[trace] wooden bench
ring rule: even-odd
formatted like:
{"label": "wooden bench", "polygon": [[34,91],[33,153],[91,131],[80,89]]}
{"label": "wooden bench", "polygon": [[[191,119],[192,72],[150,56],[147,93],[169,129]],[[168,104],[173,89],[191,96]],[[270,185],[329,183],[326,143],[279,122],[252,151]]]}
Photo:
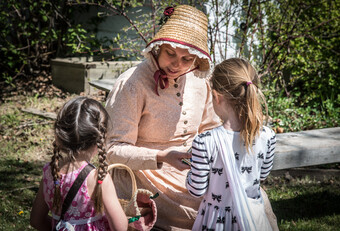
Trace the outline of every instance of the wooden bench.
{"label": "wooden bench", "polygon": [[104,91],[108,93],[112,88],[113,86],[116,81],[116,79],[102,79],[98,80],[94,80],[89,82],[90,85]]}
{"label": "wooden bench", "polygon": [[[319,129],[305,131],[286,133],[277,134],[277,143],[274,161],[273,170],[278,170],[326,164],[335,163],[340,163],[340,127]],[[91,85],[107,92],[111,90],[115,82],[115,79],[103,79],[90,82]]]}
{"label": "wooden bench", "polygon": [[287,169],[291,168],[302,167],[334,163],[340,163],[340,127],[336,127],[334,128],[327,128],[296,132],[277,134],[277,145],[275,154],[273,170]]}

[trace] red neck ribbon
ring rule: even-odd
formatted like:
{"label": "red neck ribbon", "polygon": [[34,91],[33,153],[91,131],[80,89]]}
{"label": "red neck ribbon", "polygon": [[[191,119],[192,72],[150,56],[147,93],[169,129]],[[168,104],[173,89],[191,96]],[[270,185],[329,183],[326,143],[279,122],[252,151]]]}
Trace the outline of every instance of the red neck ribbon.
{"label": "red neck ribbon", "polygon": [[154,73],[155,87],[156,94],[159,96],[158,89],[158,85],[159,85],[161,89],[165,89],[169,87],[169,81],[165,72],[161,69],[158,70]]}

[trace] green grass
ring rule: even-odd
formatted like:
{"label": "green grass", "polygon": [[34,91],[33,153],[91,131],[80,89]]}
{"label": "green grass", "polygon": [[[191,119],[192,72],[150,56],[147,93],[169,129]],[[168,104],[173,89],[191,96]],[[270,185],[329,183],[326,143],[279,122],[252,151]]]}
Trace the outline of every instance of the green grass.
{"label": "green grass", "polygon": [[36,161],[24,161],[12,158],[1,158],[0,171],[0,193],[1,197],[0,206],[1,210],[0,215],[0,230],[34,230],[29,227],[29,219],[32,202],[38,189],[41,176],[42,162]]}
{"label": "green grass", "polygon": [[29,219],[32,202],[38,189],[42,171],[43,164],[48,161],[50,148],[53,136],[52,129],[53,121],[48,119],[22,112],[19,108],[26,108],[33,107],[38,109],[52,112],[58,109],[64,100],[42,98],[38,99],[34,97],[18,97],[10,100],[4,103],[0,106],[0,191],[1,198],[0,205],[0,230],[33,230],[29,225]]}
{"label": "green grass", "polygon": [[284,177],[270,177],[267,180],[264,185],[267,189],[268,196],[270,199],[274,212],[277,216],[280,230],[327,230],[331,231],[336,230],[340,230],[340,176],[334,176],[333,178],[327,179],[326,178],[322,181],[312,180],[307,176],[301,179],[299,178],[293,179],[288,182]]}
{"label": "green grass", "polygon": [[[33,230],[29,225],[30,210],[41,178],[42,166],[51,158],[48,154],[51,150],[53,121],[48,119],[22,112],[20,108],[32,107],[51,112],[56,112],[67,99],[52,98],[54,99],[30,97],[16,97],[8,100],[0,105],[0,193],[1,197],[0,206],[0,230]],[[305,177],[301,179],[296,178],[288,181],[283,177],[270,177],[263,185],[267,192],[278,221],[280,230],[299,231],[327,230],[331,231],[340,230],[340,176],[319,181]],[[286,106],[281,108],[286,111]],[[281,117],[285,121],[289,119]],[[280,110],[277,106],[275,110]]]}

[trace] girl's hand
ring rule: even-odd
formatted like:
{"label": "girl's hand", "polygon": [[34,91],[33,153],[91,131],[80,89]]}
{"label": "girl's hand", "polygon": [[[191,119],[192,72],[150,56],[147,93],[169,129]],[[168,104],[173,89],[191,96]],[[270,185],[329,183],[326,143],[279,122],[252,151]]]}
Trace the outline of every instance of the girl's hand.
{"label": "girl's hand", "polygon": [[157,161],[160,162],[165,162],[171,165],[177,169],[181,171],[185,170],[186,169],[190,169],[190,166],[182,162],[182,159],[190,159],[191,157],[191,153],[186,152],[172,151],[165,150],[163,151],[159,151],[157,155]]}

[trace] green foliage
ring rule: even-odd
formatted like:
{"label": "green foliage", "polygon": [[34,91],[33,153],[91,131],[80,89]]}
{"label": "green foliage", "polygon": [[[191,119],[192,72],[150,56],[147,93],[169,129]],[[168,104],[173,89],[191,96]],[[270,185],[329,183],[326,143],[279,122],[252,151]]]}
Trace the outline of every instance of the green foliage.
{"label": "green foliage", "polygon": [[89,34],[79,23],[72,28],[68,28],[67,32],[65,35],[62,39],[62,40],[66,45],[66,46],[70,48],[70,55],[73,54],[86,53],[90,55],[93,55],[92,46],[89,44],[98,45],[96,42],[95,35],[93,34]]}
{"label": "green foliage", "polygon": [[340,106],[340,95],[339,72],[340,57],[339,53],[340,47],[340,39],[339,34],[340,24],[340,0],[328,1],[299,0],[293,1],[281,0],[277,1],[232,1],[226,8],[226,26],[230,29],[227,22],[233,21],[235,33],[230,35],[237,49],[237,55],[247,58],[256,64],[266,88],[273,89],[278,92],[284,92],[283,97],[292,97],[296,107],[316,109],[323,112],[327,116],[332,116],[334,109]]}
{"label": "green foliage", "polygon": [[[340,0],[326,1],[301,0],[293,1],[231,1],[227,3],[223,1],[186,1],[178,0],[156,1],[135,0],[129,1],[109,0],[111,1],[50,0],[36,1],[32,0],[22,1],[9,0],[0,2],[0,72],[0,81],[8,85],[12,85],[18,77],[22,78],[32,76],[36,76],[43,71],[50,73],[49,66],[49,61],[52,57],[101,55],[106,58],[115,59],[141,59],[141,52],[158,30],[160,18],[165,7],[181,4],[190,4],[217,16],[217,20],[209,24],[208,33],[211,54],[215,62],[215,53],[220,52],[226,56],[230,41],[236,42],[237,55],[248,58],[256,64],[265,87],[273,92],[273,97],[287,97],[287,101],[292,102],[295,107],[307,110],[317,110],[325,117],[335,118],[340,104],[339,84],[340,42],[339,32]],[[122,26],[121,32],[113,38],[106,37],[99,40],[95,35],[98,30],[98,24],[111,16],[118,16],[126,18],[127,26]],[[93,7],[98,12],[98,16],[90,18],[88,22],[76,20],[79,15],[88,13]],[[224,27],[229,34],[232,25],[236,28],[233,39],[225,40],[217,33],[222,33]],[[229,42],[217,50],[214,46],[218,40]]]}
{"label": "green foliage", "polygon": [[9,0],[0,2],[0,62],[0,72],[1,70],[0,82],[4,81],[7,84],[12,84],[15,79],[19,77],[26,77],[35,76],[44,71],[51,71],[48,69],[50,58],[57,56],[65,56],[78,53],[89,52],[92,46],[98,46],[98,42],[94,39],[94,35],[89,34],[81,25],[72,25],[72,19],[73,9],[67,4],[67,0],[61,0],[53,1],[51,0],[37,1],[32,0],[22,1]]}
{"label": "green foliage", "polygon": [[298,100],[298,96],[288,98],[284,96],[284,91],[278,92],[274,90],[267,90],[263,92],[265,93],[268,108],[269,116],[271,116],[273,120],[272,128],[276,128],[280,127],[284,129],[284,132],[294,132],[303,130],[307,130],[331,127],[335,127],[339,126],[340,122],[339,113],[340,115],[340,108],[336,106],[334,102],[329,100],[325,101],[322,107],[320,107],[317,105],[313,107],[308,105],[304,107],[299,106]]}
{"label": "green foliage", "polygon": [[[48,29],[48,18],[50,14],[48,9],[52,6],[46,4],[46,2],[38,2],[31,0],[21,2],[10,0],[8,1],[2,1],[0,4],[1,8],[0,17],[0,26],[1,30],[0,39],[1,48],[0,52],[0,56],[4,58],[0,64],[3,79],[7,80],[7,83],[11,83],[12,79],[24,70],[29,71],[37,66],[38,57],[35,56],[37,52],[43,53],[53,37],[56,31]],[[34,62],[30,62],[30,60],[34,60]]]}
{"label": "green foliage", "polygon": [[[191,2],[179,0],[155,1],[157,0],[146,1],[134,0],[129,2],[130,6],[126,8],[127,7],[122,6],[120,1],[112,1],[109,7],[119,12],[124,12],[124,16],[126,20],[132,22],[122,28],[122,32],[117,34],[113,39],[114,42],[119,49],[116,53],[119,60],[120,59],[142,59],[141,52],[145,47],[148,42],[150,42],[153,37],[159,29],[160,25],[161,18],[163,14],[164,9],[169,6],[174,6],[182,4],[196,5],[195,6],[200,9],[203,9],[203,2],[197,5]],[[144,7],[148,5],[152,7]]]}
{"label": "green foliage", "polygon": [[268,2],[264,5],[265,15],[269,25],[263,45],[266,50],[266,56],[261,59],[263,69],[259,71],[263,73],[267,67],[272,69],[264,79],[268,86],[275,86],[277,91],[284,90],[287,97],[293,97],[297,100],[293,103],[299,107],[312,108],[320,110],[327,114],[324,116],[330,116],[334,111],[333,109],[340,106],[339,96],[340,97],[339,71],[340,55],[339,57],[340,39],[338,34],[340,27],[339,20],[340,14],[339,10],[340,4],[340,0],[332,1],[297,1],[280,1]]}

